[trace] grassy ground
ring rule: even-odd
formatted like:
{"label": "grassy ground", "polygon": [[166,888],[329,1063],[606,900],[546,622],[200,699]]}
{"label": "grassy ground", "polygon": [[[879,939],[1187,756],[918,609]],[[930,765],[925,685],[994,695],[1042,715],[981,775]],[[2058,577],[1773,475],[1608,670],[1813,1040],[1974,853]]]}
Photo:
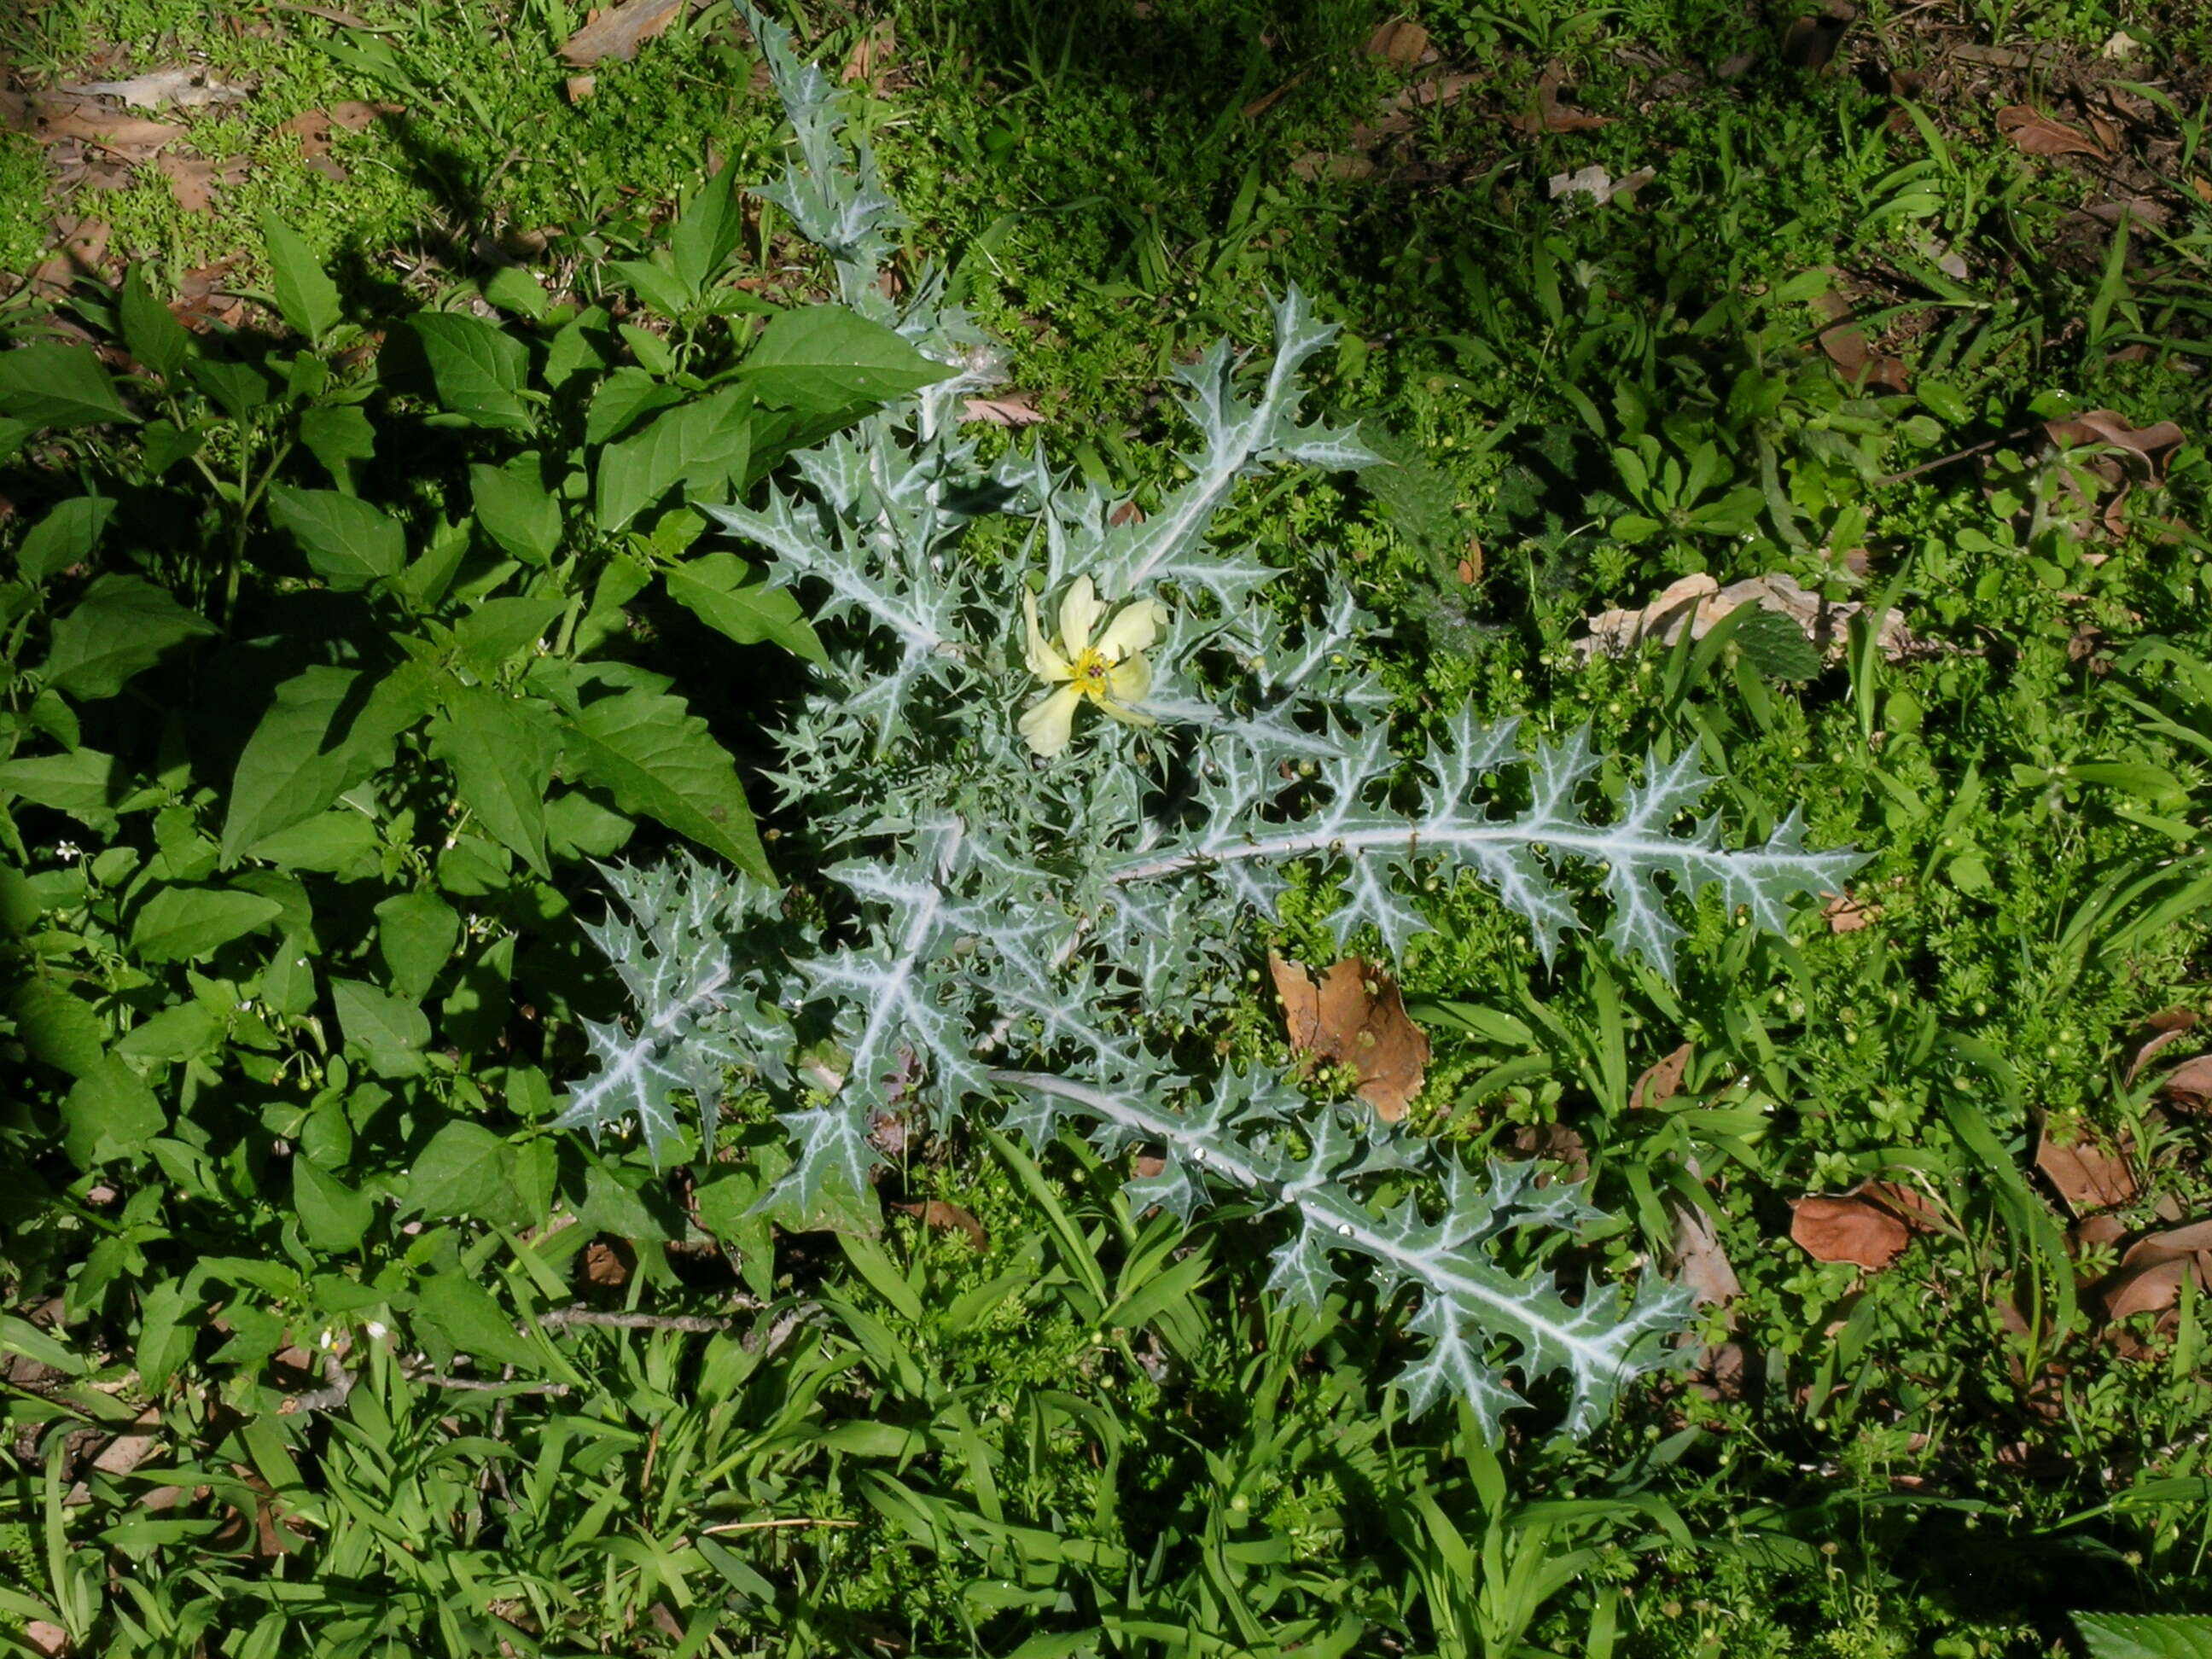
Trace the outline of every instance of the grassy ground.
{"label": "grassy ground", "polygon": [[[1415,1120],[1475,1151],[1557,1160],[1622,1218],[1586,1247],[1599,1272],[1683,1274],[1708,1295],[1696,1370],[1648,1387],[1587,1444],[1403,1419],[1378,1379],[1405,1310],[1354,1297],[1304,1321],[1265,1295],[1265,1237],[1217,1220],[1182,1238],[1128,1208],[1112,1171],[972,1146],[922,1147],[842,1231],[780,1230],[763,1289],[799,1287],[830,1311],[793,1335],[585,1326],[563,1337],[561,1386],[443,1393],[365,1336],[343,1410],[301,1419],[278,1404],[316,1382],[307,1331],[203,1333],[163,1388],[146,1388],[141,1292],[192,1256],[307,1263],[281,1199],[231,1214],[52,1165],[0,1214],[9,1413],[0,1577],[56,1611],[76,1598],[80,1652],[1277,1653],[1965,1656],[2079,1651],[2075,1610],[2209,1613],[2202,1220],[2212,1209],[2202,1047],[2212,684],[2206,460],[2212,29],[2197,7],[2032,0],[1794,16],[1721,3],[1416,5],[1395,21],[1368,3],[915,1],[793,16],[849,94],[926,250],[1012,356],[1030,442],[1148,500],[1178,468],[1164,377],[1212,338],[1264,339],[1263,295],[1295,281],[1346,329],[1316,391],[1401,465],[1254,489],[1225,527],[1280,564],[1335,545],[1390,632],[1381,665],[1409,718],[1474,702],[1633,757],[1661,738],[1701,745],[1739,838],[1802,810],[1814,842],[1871,854],[1847,894],[1778,940],[1699,913],[1676,985],[1592,945],[1545,967],[1517,920],[1483,894],[1451,896],[1402,969],[1436,1048]],[[561,298],[596,299],[711,164],[766,179],[782,141],[744,28],[710,4],[579,87],[557,50],[585,19],[563,0],[227,9],[177,0],[47,0],[0,23],[18,94],[199,62],[240,100],[138,114],[183,129],[139,161],[37,125],[0,135],[0,269],[27,269],[0,326],[107,337],[126,260],[219,326],[265,323],[262,214],[291,222],[362,319],[447,300],[519,263]],[[411,1250],[606,1308],[720,1317],[732,1274],[635,1159],[573,1226],[440,1227],[343,1270],[365,1283]],[[1792,631],[1591,653],[1589,619],[1704,572],[1899,611],[1910,647],[1860,623],[1823,654]],[[743,254],[766,292],[811,292],[812,257],[753,211]],[[1193,1267],[1135,1317],[1106,1317],[1084,1285],[1138,1282],[1176,1249]],[[1333,957],[1309,894],[1272,943],[1312,963]],[[58,489],[51,458],[0,479],[26,521]],[[58,1643],[47,1618],[0,1602],[0,1641]],[[1237,1029],[1276,1043],[1276,1012],[1255,991]]]}

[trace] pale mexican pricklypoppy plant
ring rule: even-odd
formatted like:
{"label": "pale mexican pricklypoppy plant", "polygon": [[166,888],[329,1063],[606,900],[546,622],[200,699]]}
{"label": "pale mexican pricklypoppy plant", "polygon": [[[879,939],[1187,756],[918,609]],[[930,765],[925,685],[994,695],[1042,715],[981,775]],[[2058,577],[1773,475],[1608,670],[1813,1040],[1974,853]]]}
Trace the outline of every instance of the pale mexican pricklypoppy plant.
{"label": "pale mexican pricklypoppy plant", "polygon": [[[1350,1104],[1314,1104],[1275,1078],[1225,1069],[1183,1033],[1226,1008],[1291,865],[1316,866],[1339,892],[1332,923],[1344,945],[1372,932],[1395,953],[1423,926],[1419,895],[1463,878],[1483,881],[1530,923],[1545,957],[1581,920],[1557,867],[1571,858],[1595,871],[1610,905],[1609,941],[1668,970],[1680,929],[1669,909],[1710,886],[1763,927],[1781,928],[1793,899],[1842,886],[1856,858],[1803,851],[1794,817],[1763,848],[1729,850],[1712,825],[1681,824],[1708,785],[1693,753],[1650,760],[1617,808],[1593,818],[1583,795],[1601,761],[1582,732],[1524,748],[1515,723],[1480,728],[1463,713],[1410,759],[1392,744],[1386,702],[1359,664],[1367,618],[1344,596],[1313,621],[1289,622],[1265,592],[1277,574],[1243,550],[1209,546],[1206,527],[1239,480],[1283,465],[1353,468],[1374,460],[1352,431],[1297,422],[1297,371],[1334,337],[1294,289],[1274,307],[1274,356],[1250,371],[1222,344],[1178,373],[1194,435],[1187,481],[1144,518],[1032,456],[987,466],[957,427],[963,399],[993,384],[997,356],[927,273],[896,302],[875,281],[897,220],[864,145],[845,149],[829,82],[748,9],[798,134],[799,159],[769,195],[832,257],[845,299],[959,372],[797,459],[799,486],[771,488],[764,507],[704,509],[734,541],[764,552],[818,622],[829,660],[782,732],[778,783],[829,901],[819,927],[795,926],[769,889],[690,863],[607,872],[616,905],[596,936],[636,1000],[636,1023],[592,1028],[597,1072],[575,1084],[562,1121],[599,1133],[635,1119],[657,1158],[681,1143],[680,1095],[712,1113],[733,1069],[782,1094],[796,1158],[785,1188],[801,1201],[868,1180],[873,1114],[918,1112],[941,1134],[976,1115],[1045,1146],[1073,1124],[1109,1157],[1152,1148],[1164,1167],[1129,1183],[1129,1200],[1188,1218],[1224,1186],[1285,1218],[1271,1285],[1316,1308],[1347,1257],[1364,1258],[1386,1295],[1411,1291],[1422,1352],[1401,1376],[1413,1410],[1459,1399],[1492,1431],[1516,1398],[1501,1368],[1565,1379],[1569,1431],[1592,1427],[1625,1380],[1665,1362],[1690,1303],[1662,1281],[1563,1297],[1547,1269],[1508,1270],[1493,1247],[1509,1229],[1575,1230],[1595,1217],[1575,1190],[1502,1164],[1480,1170]],[[1024,556],[990,562],[962,556],[964,527],[994,512],[1033,525]],[[809,1093],[791,1060],[803,1032],[825,1030],[844,1057],[837,1087]],[[1492,780],[1524,769],[1527,805],[1500,814]],[[1056,641],[1036,623],[1038,594],[1059,606]],[[1111,715],[1069,738],[1082,702]]]}

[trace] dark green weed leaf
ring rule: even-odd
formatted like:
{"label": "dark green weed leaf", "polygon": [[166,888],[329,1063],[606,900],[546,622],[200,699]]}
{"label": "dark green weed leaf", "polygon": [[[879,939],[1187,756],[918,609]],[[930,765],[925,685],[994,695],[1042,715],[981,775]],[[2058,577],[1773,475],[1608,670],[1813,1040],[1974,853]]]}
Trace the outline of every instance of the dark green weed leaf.
{"label": "dark green weed leaf", "polygon": [[2076,1613],[2073,1616],[2091,1659],[2212,1659],[2212,1618],[2198,1615],[2101,1613]]}
{"label": "dark green weed leaf", "polygon": [[26,580],[34,582],[45,581],[90,556],[116,505],[111,498],[79,495],[58,504],[27,532],[16,549],[16,565]]}
{"label": "dark green weed leaf", "polygon": [[470,468],[471,498],[477,523],[506,552],[531,567],[543,566],[561,544],[562,521],[559,503],[534,480],[510,469],[477,464]]}
{"label": "dark green weed leaf", "polygon": [[480,426],[508,430],[526,430],[532,420],[531,407],[520,394],[527,379],[528,349],[521,341],[487,321],[454,313],[422,313],[409,319],[424,349],[441,399],[447,409]]}
{"label": "dark green weed leaf", "polygon": [[595,488],[595,516],[601,530],[616,532],[682,480],[704,493],[743,475],[750,454],[750,396],[743,392],[727,391],[659,416],[642,434],[601,449]]}
{"label": "dark green weed leaf", "polygon": [[507,1142],[480,1124],[462,1121],[444,1125],[414,1163],[399,1209],[402,1215],[419,1214],[428,1219],[480,1218],[508,1206],[513,1152]]}
{"label": "dark green weed leaf", "polygon": [[198,453],[204,442],[204,432],[198,424],[183,428],[164,419],[149,423],[143,430],[143,463],[147,477],[157,480],[179,462]]}
{"label": "dark green weed leaf", "polygon": [[125,797],[129,780],[122,763],[116,757],[86,747],[67,754],[28,757],[0,763],[0,793],[8,793],[65,813],[89,824],[104,822]]}
{"label": "dark green weed leaf", "polygon": [[229,941],[268,927],[283,913],[279,902],[258,894],[223,888],[176,885],[160,889],[139,909],[131,927],[131,946],[145,961],[187,962],[201,959]]}
{"label": "dark green weed leaf", "polygon": [[23,979],[4,1005],[15,1029],[15,1036],[33,1059],[77,1078],[87,1076],[100,1066],[106,1054],[104,1024],[89,1003],[46,977]]}
{"label": "dark green weed leaf", "polygon": [[738,245],[743,228],[743,214],[732,187],[735,164],[732,161],[716,172],[684,205],[669,240],[676,276],[693,297],[699,295]]}
{"label": "dark green weed leaf", "polygon": [[779,313],[774,317],[740,368],[741,376],[763,402],[807,412],[843,409],[855,401],[882,401],[908,394],[951,375],[953,369],[926,357],[897,333],[840,305],[818,305]]}
{"label": "dark green weed leaf", "polygon": [[242,421],[270,403],[272,394],[271,382],[258,368],[246,363],[195,356],[185,365],[188,377],[232,417]]}
{"label": "dark green weed leaf", "polygon": [[696,285],[688,286],[682,279],[647,260],[616,261],[607,268],[653,311],[670,321],[680,319],[696,301]]}
{"label": "dark green weed leaf", "polygon": [[362,589],[381,579],[398,576],[404,567],[406,553],[404,531],[397,520],[370,502],[332,490],[303,490],[277,483],[270,487],[268,498],[271,520],[295,537],[311,568],[332,587],[343,591]]}
{"label": "dark green weed leaf", "polygon": [[567,756],[581,777],[606,788],[622,810],[654,819],[766,881],[773,879],[732,758],[680,697],[635,690],[574,708],[564,734]]}
{"label": "dark green weed leaf", "polygon": [[458,1351],[494,1365],[512,1365],[535,1374],[543,1369],[543,1361],[535,1346],[514,1330],[512,1322],[489,1291],[473,1279],[458,1271],[434,1274],[418,1286],[416,1317],[434,1328]]}
{"label": "dark green weed leaf", "polygon": [[134,1155],[167,1127],[167,1115],[152,1090],[119,1059],[111,1056],[79,1079],[62,1102],[64,1146],[73,1161],[86,1170],[108,1160]]}
{"label": "dark green weed leaf", "polygon": [[127,681],[189,638],[210,636],[218,631],[207,619],[179,605],[167,590],[134,575],[106,575],[96,580],[71,610],[54,623],[46,674],[48,684],[83,702],[116,696]]}
{"label": "dark green weed leaf", "polygon": [[1795,620],[1781,612],[1758,608],[1738,624],[1732,640],[1754,670],[1771,678],[1787,681],[1807,681],[1818,678],[1824,665],[1820,652]]}
{"label": "dark green weed leaf", "polygon": [[118,306],[125,342],[137,363],[166,379],[173,379],[188,357],[195,354],[198,347],[191,335],[146,285],[143,267],[134,263],[128,270]]}
{"label": "dark green weed leaf", "polygon": [[568,601],[556,593],[534,596],[499,598],[484,602],[455,624],[455,638],[464,656],[481,669],[495,671],[523,652],[533,647],[567,607]]}
{"label": "dark green weed leaf", "polygon": [[222,860],[227,868],[264,838],[319,815],[344,791],[391,762],[396,738],[429,711],[436,686],[429,671],[410,662],[380,678],[353,669],[314,666],[278,688],[275,701],[247,743],[234,775],[222,842]]}
{"label": "dark green weed leaf", "polygon": [[646,416],[684,401],[683,392],[634,367],[625,366],[614,371],[594,392],[586,410],[585,440],[587,446],[599,446],[617,438]]}
{"label": "dark green weed leaf", "polygon": [[292,1158],[292,1196],[307,1243],[314,1249],[338,1254],[358,1249],[374,1218],[374,1206],[371,1199],[320,1168],[303,1155]]}
{"label": "dark green weed leaf", "polygon": [[329,988],[344,1042],[362,1050],[370,1070],[386,1077],[414,1076],[423,1070],[422,1051],[432,1036],[429,1023],[417,1003],[392,994],[365,981],[333,977]]}
{"label": "dark green weed leaf", "polygon": [[453,908],[433,892],[419,890],[384,900],[376,906],[378,951],[389,974],[391,988],[402,998],[419,1002],[451,957],[460,934],[460,918]]}
{"label": "dark green weed leaf", "polygon": [[563,738],[556,720],[542,702],[521,700],[482,685],[455,688],[447,699],[447,714],[432,721],[428,733],[433,754],[453,769],[456,796],[483,825],[542,877],[550,877],[545,842],[544,799]]}
{"label": "dark green weed leaf", "polygon": [[713,552],[664,571],[663,578],[670,595],[709,626],[741,644],[771,641],[807,661],[827,665],[823,645],[788,588],[771,588],[755,580],[745,563],[731,554]]}
{"label": "dark green weed leaf", "polygon": [[200,1320],[205,1318],[204,1304],[191,1280],[161,1279],[143,1292],[141,1298],[140,1320],[134,1358],[143,1381],[150,1390],[159,1391],[191,1354]]}
{"label": "dark green weed leaf", "polygon": [[349,495],[356,493],[356,465],[374,459],[375,433],[368,414],[356,404],[317,404],[302,411],[299,422],[300,443],[322,465],[338,489]]}
{"label": "dark green weed leaf", "polygon": [[544,287],[530,271],[520,266],[509,265],[498,270],[483,286],[483,296],[493,305],[535,320],[544,318],[551,301]]}
{"label": "dark green weed leaf", "polygon": [[274,295],[285,322],[312,342],[319,342],[341,319],[337,289],[296,232],[273,212],[264,211],[260,217],[272,270]]}
{"label": "dark green weed leaf", "polygon": [[111,376],[90,346],[41,343],[0,351],[0,415],[32,423],[33,428],[67,428],[135,420],[121,401]]}

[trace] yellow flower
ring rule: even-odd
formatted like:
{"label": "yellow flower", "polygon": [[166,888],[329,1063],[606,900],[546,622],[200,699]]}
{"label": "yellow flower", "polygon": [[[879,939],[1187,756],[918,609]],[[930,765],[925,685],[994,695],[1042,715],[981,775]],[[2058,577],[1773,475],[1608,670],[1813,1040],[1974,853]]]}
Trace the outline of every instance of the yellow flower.
{"label": "yellow flower", "polygon": [[1031,674],[1057,686],[1032,705],[1018,722],[1021,734],[1036,754],[1048,758],[1060,753],[1069,744],[1075,710],[1085,699],[1093,702],[1109,716],[1131,726],[1150,726],[1153,718],[1130,706],[1146,696],[1152,682],[1151,667],[1141,653],[1152,646],[1169,617],[1164,607],[1148,599],[1126,605],[1093,641],[1091,632],[1107,609],[1098,599],[1090,576],[1078,577],[1060,605],[1059,641],[1048,643],[1040,629],[1035,597],[1024,592],[1025,662]]}

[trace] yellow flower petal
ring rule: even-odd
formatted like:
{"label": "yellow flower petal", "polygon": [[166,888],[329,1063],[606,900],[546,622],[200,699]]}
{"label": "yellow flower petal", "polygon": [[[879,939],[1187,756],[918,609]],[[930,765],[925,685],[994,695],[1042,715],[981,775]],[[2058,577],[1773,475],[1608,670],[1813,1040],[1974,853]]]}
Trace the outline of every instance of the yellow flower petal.
{"label": "yellow flower petal", "polygon": [[1034,752],[1045,758],[1055,757],[1066,748],[1071,739],[1073,717],[1082,698],[1073,686],[1061,686],[1033,705],[1022,717],[1018,726],[1022,736]]}
{"label": "yellow flower petal", "polygon": [[1121,661],[1152,647],[1170,617],[1165,608],[1152,599],[1140,599],[1126,605],[1098,639],[1096,648],[1110,661]]}
{"label": "yellow flower petal", "polygon": [[1080,656],[1089,645],[1091,630],[1103,609],[1097,601],[1092,580],[1087,574],[1076,579],[1061,605],[1060,647],[1071,659]]}
{"label": "yellow flower petal", "polygon": [[1026,632],[1024,645],[1025,664],[1030,672],[1039,678],[1049,681],[1066,681],[1072,678],[1073,667],[1045,641],[1040,629],[1035,596],[1024,590],[1024,603]]}
{"label": "yellow flower petal", "polygon": [[1140,702],[1149,692],[1154,677],[1148,659],[1141,656],[1133,656],[1113,668],[1108,678],[1110,697],[1108,706],[1112,702],[1132,703]]}
{"label": "yellow flower petal", "polygon": [[1140,710],[1127,707],[1111,701],[1103,701],[1097,705],[1106,714],[1122,724],[1135,727],[1152,727],[1158,723],[1154,717]]}

